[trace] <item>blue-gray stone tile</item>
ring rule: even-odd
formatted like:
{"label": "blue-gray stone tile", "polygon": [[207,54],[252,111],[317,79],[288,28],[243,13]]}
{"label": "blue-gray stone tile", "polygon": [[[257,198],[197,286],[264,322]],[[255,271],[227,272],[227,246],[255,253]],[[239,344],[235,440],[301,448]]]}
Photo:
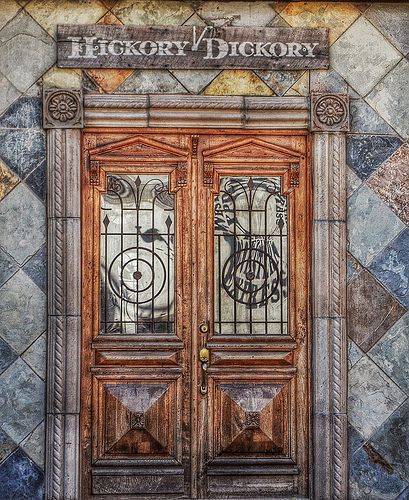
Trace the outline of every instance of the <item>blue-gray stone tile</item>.
{"label": "blue-gray stone tile", "polygon": [[47,281],[47,271],[46,264],[47,250],[44,244],[37,253],[24,265],[23,270],[45,294],[46,291]]}
{"label": "blue-gray stone tile", "polygon": [[364,354],[364,353],[356,344],[353,340],[349,339],[348,340],[348,369],[350,369],[361,359]]}
{"label": "blue-gray stone tile", "polygon": [[363,356],[353,367],[349,372],[348,381],[348,420],[360,433],[367,440],[391,414],[406,400],[407,396],[375,363],[366,356]]}
{"label": "blue-gray stone tile", "polygon": [[31,433],[40,423],[44,417],[44,383],[24,361],[19,358],[4,372],[0,376],[0,427],[18,444]]}
{"label": "blue-gray stone tile", "polygon": [[16,89],[6,77],[0,74],[0,114],[4,111],[20,96],[20,92]]}
{"label": "blue-gray stone tile", "polygon": [[22,179],[23,179],[37,166],[45,160],[45,140],[43,132],[35,129],[21,130],[14,130],[4,129],[0,131],[0,158],[6,163],[8,167]]}
{"label": "blue-gray stone tile", "polygon": [[398,5],[392,5],[376,3],[365,12],[365,17],[369,19],[389,40],[393,45],[405,55],[409,53],[409,5],[405,5],[401,3]]}
{"label": "blue-gray stone tile", "polygon": [[346,93],[348,88],[346,81],[333,69],[327,70],[314,70],[310,71],[310,91],[320,93]]}
{"label": "blue-gray stone tile", "polygon": [[405,228],[404,224],[380,198],[369,188],[363,183],[351,196],[348,201],[348,222],[347,226],[349,243],[349,250],[353,257],[365,266],[377,255]]}
{"label": "blue-gray stone tile", "polygon": [[397,321],[374,347],[368,353],[378,366],[382,368],[397,384],[409,394],[409,313],[407,313]]}
{"label": "blue-gray stone tile", "polygon": [[380,136],[348,135],[347,140],[347,165],[362,179],[366,179],[390,156],[401,146],[402,140],[395,136]]}
{"label": "blue-gray stone tile", "polygon": [[2,52],[2,56],[0,59],[0,70],[17,89],[24,93],[30,87],[42,76],[45,71],[53,65],[56,59],[56,49],[54,41],[33,18],[23,11],[22,11],[9,22],[0,32],[0,40]]}
{"label": "blue-gray stone tile", "polygon": [[6,370],[17,358],[18,356],[16,352],[9,346],[9,344],[0,338],[0,374]]}
{"label": "blue-gray stone tile", "polygon": [[350,197],[362,183],[363,182],[361,178],[357,176],[357,175],[351,168],[347,167],[347,197]]}
{"label": "blue-gray stone tile", "polygon": [[359,273],[363,270],[363,268],[360,264],[351,254],[347,253],[347,280],[348,282],[357,277]]}
{"label": "blue-gray stone tile", "polygon": [[349,500],[395,500],[397,496],[407,487],[407,483],[395,472],[390,464],[369,445],[365,445],[352,455],[349,470]]}
{"label": "blue-gray stone tile", "polygon": [[44,420],[28,437],[24,439],[20,446],[28,455],[43,471],[44,468],[44,461],[45,429]]}
{"label": "blue-gray stone tile", "polygon": [[46,327],[46,299],[45,295],[23,271],[18,271],[0,290],[0,316],[2,320],[0,323],[0,336],[19,354],[26,350],[28,346],[44,332]]}
{"label": "blue-gray stone tile", "polygon": [[378,113],[371,108],[363,99],[352,99],[350,102],[350,132],[362,134],[364,133],[375,134],[384,134],[389,135],[394,133],[393,129],[383,120]]}
{"label": "blue-gray stone tile", "polygon": [[35,170],[29,174],[25,180],[26,183],[44,203],[46,199],[46,189],[47,185],[46,172],[46,163],[45,159],[40,162],[39,166],[35,168]]}
{"label": "blue-gray stone tile", "polygon": [[17,271],[19,267],[12,257],[10,256],[0,248],[0,287]]}
{"label": "blue-gray stone tile", "polygon": [[24,183],[20,183],[4,198],[0,204],[0,226],[2,230],[1,244],[4,250],[11,255],[18,264],[24,264],[30,256],[33,256],[45,242],[46,236],[46,216],[44,204],[38,198]]}
{"label": "blue-gray stone tile", "polygon": [[392,241],[388,245],[373,261],[370,265],[370,270],[399,301],[407,307],[409,307],[409,259],[408,255],[409,243],[409,229],[405,229],[399,236]]}
{"label": "blue-gray stone tile", "polygon": [[[4,461],[6,457],[12,453],[17,447],[17,445],[10,437],[7,433],[5,433],[0,427],[0,463]],[[1,493],[1,484],[0,486],[0,495]]]}
{"label": "blue-gray stone tile", "polygon": [[393,464],[395,470],[404,475],[404,477],[409,478],[409,399],[407,399],[404,404],[397,409],[391,416],[377,431],[371,438],[370,443],[384,458],[388,463]]}
{"label": "blue-gray stone tile", "polygon": [[40,468],[33,462],[21,448],[19,448],[11,455],[10,455],[4,463],[0,465],[0,474],[1,496],[2,500],[43,500],[43,487],[44,475]]}
{"label": "blue-gray stone tile", "polygon": [[348,454],[350,458],[365,442],[365,440],[363,437],[352,425],[348,425],[348,431],[347,429],[348,437]]}
{"label": "blue-gray stone tile", "polygon": [[401,493],[396,499],[397,500],[409,500],[409,487]]}
{"label": "blue-gray stone tile", "polygon": [[46,336],[44,332],[40,337],[34,341],[21,356],[24,361],[30,366],[41,379],[45,380],[46,364]]}
{"label": "blue-gray stone tile", "polygon": [[0,117],[0,128],[41,128],[41,123],[42,109],[41,98],[35,97],[22,96],[8,108],[6,112]]}

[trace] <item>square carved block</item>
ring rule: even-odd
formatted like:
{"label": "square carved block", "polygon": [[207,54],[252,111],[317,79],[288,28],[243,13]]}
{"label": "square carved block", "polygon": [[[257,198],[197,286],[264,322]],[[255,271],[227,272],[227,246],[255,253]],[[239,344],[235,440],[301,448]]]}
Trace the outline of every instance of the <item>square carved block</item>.
{"label": "square carved block", "polygon": [[213,421],[215,441],[214,446],[214,457],[232,457],[248,459],[253,456],[260,456],[274,458],[290,458],[290,428],[291,424],[290,405],[290,392],[291,382],[287,380],[261,380],[259,381],[245,381],[235,382],[227,381],[215,382],[213,386],[215,403],[214,408]]}
{"label": "square carved block", "polygon": [[344,132],[349,130],[349,96],[346,94],[324,94],[312,93],[310,97],[311,115],[311,123],[310,130],[316,132]]}
{"label": "square carved block", "polygon": [[95,420],[94,437],[97,441],[97,459],[116,459],[122,458],[136,459],[162,458],[177,457],[175,428],[176,412],[176,381],[130,380],[97,380],[98,404],[97,408],[98,416]]}
{"label": "square carved block", "polygon": [[82,90],[72,89],[45,89],[43,92],[43,128],[48,129],[83,128],[83,101]]}

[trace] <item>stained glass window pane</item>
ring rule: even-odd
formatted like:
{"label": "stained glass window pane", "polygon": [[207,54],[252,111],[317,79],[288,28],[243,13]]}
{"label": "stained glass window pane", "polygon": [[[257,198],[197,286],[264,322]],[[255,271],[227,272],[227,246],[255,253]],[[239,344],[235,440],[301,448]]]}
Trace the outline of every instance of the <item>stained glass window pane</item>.
{"label": "stained glass window pane", "polygon": [[174,262],[175,240],[174,196],[168,192],[168,175],[108,175],[107,192],[102,195],[101,210],[101,334],[168,334],[174,331]]}
{"label": "stained glass window pane", "polygon": [[225,335],[287,335],[287,275],[288,271],[287,254],[287,198],[281,194],[281,177],[221,177],[220,182],[220,194],[215,197],[215,226],[214,230],[215,270],[215,333]]}

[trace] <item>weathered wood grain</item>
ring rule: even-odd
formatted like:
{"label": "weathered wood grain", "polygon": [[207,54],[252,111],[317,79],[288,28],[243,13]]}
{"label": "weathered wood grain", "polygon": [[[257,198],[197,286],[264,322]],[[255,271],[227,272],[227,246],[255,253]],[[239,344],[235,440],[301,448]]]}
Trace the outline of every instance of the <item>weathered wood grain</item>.
{"label": "weathered wood grain", "polygon": [[324,69],[329,67],[329,55],[328,28],[310,28],[220,27],[216,28],[199,26],[155,26],[149,27],[106,25],[59,25],[57,35],[57,63],[58,67],[81,68],[144,68],[201,69],[211,68],[230,69]]}

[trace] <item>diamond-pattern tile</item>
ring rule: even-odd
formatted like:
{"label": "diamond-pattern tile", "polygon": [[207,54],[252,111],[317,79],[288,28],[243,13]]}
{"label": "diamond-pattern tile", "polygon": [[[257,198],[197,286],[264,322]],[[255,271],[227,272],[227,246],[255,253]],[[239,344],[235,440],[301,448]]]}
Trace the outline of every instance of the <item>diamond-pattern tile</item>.
{"label": "diamond-pattern tile", "polygon": [[333,67],[361,96],[367,95],[372,89],[389,70],[398,63],[402,56],[381,34],[376,28],[365,19],[361,17],[335,42],[330,51],[330,56]]}
{"label": "diamond-pattern tile", "polygon": [[17,444],[9,437],[7,433],[5,433],[0,427],[0,463],[17,448]]}
{"label": "diamond-pattern tile", "polygon": [[24,361],[19,358],[4,372],[0,376],[0,427],[18,444],[35,429],[44,418],[44,383],[28,366]]}
{"label": "diamond-pattern tile", "polygon": [[0,248],[0,287],[17,271],[19,267],[15,261],[5,252]]}
{"label": "diamond-pattern tile", "polygon": [[201,70],[172,70],[171,72],[174,76],[190,93],[195,94],[199,94],[220,72],[220,70],[214,70],[210,69],[208,70],[205,69]]}
{"label": "diamond-pattern tile", "polygon": [[41,98],[35,97],[22,96],[14,103],[7,110],[0,118],[0,128],[41,128],[41,123],[42,107]]}
{"label": "diamond-pattern tile", "polygon": [[390,135],[395,134],[393,130],[372,108],[362,99],[352,99],[350,102],[350,131],[353,133],[357,133],[361,134],[365,133],[374,134],[383,134]]}
{"label": "diamond-pattern tile", "polygon": [[392,464],[396,470],[405,476],[405,478],[409,478],[409,462],[408,458],[409,454],[409,400],[406,400],[404,404],[394,412],[394,413],[377,431],[371,439],[370,443],[384,458],[388,463]]}
{"label": "diamond-pattern tile", "polygon": [[292,87],[293,84],[300,78],[304,71],[287,71],[265,70],[259,70],[254,72],[273,90],[274,94],[281,96]]}
{"label": "diamond-pattern tile", "polygon": [[348,334],[363,351],[368,351],[407,310],[383,287],[378,282],[365,268],[356,278],[352,279],[348,285],[348,307],[347,314]]}
{"label": "diamond-pattern tile", "polygon": [[400,148],[377,169],[369,179],[367,183],[390,208],[409,226],[409,145],[405,144]]}
{"label": "diamond-pattern tile", "polygon": [[0,481],[2,498],[5,500],[17,499],[42,500],[43,496],[43,473],[40,469],[26,454],[20,447],[0,466]]}
{"label": "diamond-pattern tile", "polygon": [[380,252],[385,248],[387,244],[403,230],[405,226],[403,222],[386,206],[374,192],[363,183],[351,196],[348,201],[348,222],[347,226],[349,243],[349,251],[361,264],[366,265]]}
{"label": "diamond-pattern tile", "polygon": [[2,248],[8,252],[19,264],[23,264],[29,256],[34,255],[45,242],[45,207],[29,188],[21,183],[4,198],[0,204],[0,226],[3,232],[1,242]]}
{"label": "diamond-pattern tile", "polygon": [[409,5],[400,3],[399,5],[383,4],[377,3],[369,7],[364,16],[369,19],[391,42],[399,50],[405,55],[409,53]]}
{"label": "diamond-pattern tile", "polygon": [[0,336],[19,354],[25,350],[45,329],[46,325],[46,313],[45,295],[31,280],[23,271],[19,271],[4,285],[0,289],[0,315],[2,319],[0,326]]}
{"label": "diamond-pattern tile", "polygon": [[409,394],[409,364],[408,360],[409,352],[409,313],[407,313],[395,323],[377,344],[370,350],[368,354],[380,368],[382,368],[395,383]]}
{"label": "diamond-pattern tile", "polygon": [[362,181],[356,174],[353,170],[348,167],[347,168],[347,194],[348,198],[357,190],[362,183]]}
{"label": "diamond-pattern tile", "polygon": [[187,93],[186,89],[182,86],[170,72],[166,70],[137,70],[117,88],[117,92],[122,93],[135,93],[139,94],[150,93]]}
{"label": "diamond-pattern tile", "polygon": [[350,369],[361,359],[364,354],[362,350],[350,339],[348,339],[348,368]]}
{"label": "diamond-pattern tile", "polygon": [[45,245],[24,265],[23,269],[24,271],[45,294],[46,292],[46,285],[47,271],[46,266],[47,250]]}
{"label": "diamond-pattern tile", "polygon": [[265,96],[273,95],[273,91],[252,71],[246,70],[224,70],[219,74],[203,92],[204,95],[267,95]]}
{"label": "diamond-pattern tile", "polygon": [[80,89],[81,87],[82,77],[81,70],[76,69],[58,68],[54,66],[44,74],[42,78],[43,88],[65,88]]}
{"label": "diamond-pattern tile", "polygon": [[357,19],[360,14],[359,10],[350,3],[304,2],[289,2],[285,8],[280,12],[280,16],[292,27],[303,27],[314,28],[323,27],[330,28],[329,35],[330,45]]}
{"label": "diamond-pattern tile", "polygon": [[0,12],[0,29],[8,23],[17,13],[20,9],[20,7],[18,3],[14,0],[2,0]]}
{"label": "diamond-pattern tile", "polygon": [[390,379],[365,355],[355,364],[349,372],[348,383],[349,387],[348,402],[348,421],[362,434],[364,438],[368,439],[378,428],[403,402],[407,397],[405,393]]}
{"label": "diamond-pattern tile", "polygon": [[7,24],[0,32],[0,49],[2,53],[0,60],[0,70],[17,89],[23,92],[33,85],[44,72],[53,65],[56,59],[56,55],[55,44],[52,38],[28,15],[23,10]]}
{"label": "diamond-pattern tile", "polygon": [[24,130],[10,130],[0,129],[0,157],[13,172],[23,179],[41,162],[45,160],[45,137],[42,131],[32,129]]}
{"label": "diamond-pattern tile", "polygon": [[53,37],[56,39],[56,29],[58,24],[95,24],[108,10],[100,0],[78,0],[74,2],[70,0],[60,0],[56,2],[53,0],[32,0],[26,7],[26,11]]}
{"label": "diamond-pattern tile", "polygon": [[[10,347],[8,343],[4,341],[0,338],[0,374],[6,370],[17,358],[18,356],[16,352]],[[1,462],[1,457],[0,460]]]}
{"label": "diamond-pattern tile", "polygon": [[154,0],[140,0],[136,2],[133,0],[119,0],[112,10],[113,14],[121,20],[124,24],[141,25],[182,25],[190,17],[195,13],[190,5],[184,1]]}
{"label": "diamond-pattern tile", "polygon": [[370,265],[369,269],[399,301],[407,307],[409,307],[409,261],[408,257],[409,239],[409,229],[406,229],[395,238],[373,261]]}
{"label": "diamond-pattern tile", "polygon": [[407,483],[403,481],[399,474],[393,471],[393,467],[385,461],[383,457],[368,444],[365,444],[351,456],[350,464],[349,485],[349,494],[348,498],[351,500],[369,500],[374,499],[395,500],[397,496],[401,492],[407,487]]}
{"label": "diamond-pattern tile", "polygon": [[40,425],[35,428],[22,442],[20,445],[27,455],[37,464],[40,469],[44,469],[44,461],[45,429],[44,420]]}
{"label": "diamond-pattern tile", "polygon": [[273,20],[276,14],[271,2],[247,1],[232,1],[226,2],[209,1],[205,2],[201,2],[196,10],[197,14],[206,21],[207,24],[214,26],[265,26]]}
{"label": "diamond-pattern tile", "polygon": [[344,79],[333,69],[327,70],[314,70],[310,71],[310,78],[311,92],[322,93],[347,93],[348,86]]}
{"label": "diamond-pattern tile", "polygon": [[0,114],[4,111],[20,96],[20,92],[15,87],[6,77],[0,74]]}
{"label": "diamond-pattern tile", "polygon": [[357,135],[348,135],[347,142],[347,163],[361,179],[366,179],[390,156],[402,145],[401,139],[395,136]]}
{"label": "diamond-pattern tile", "polygon": [[46,162],[44,158],[44,161],[40,162],[39,166],[36,168],[26,177],[25,182],[40,199],[45,203],[46,197],[46,187],[47,182],[46,175]]}
{"label": "diamond-pattern tile", "polygon": [[409,139],[409,94],[407,90],[409,86],[409,60],[403,59],[372,91],[367,98],[368,103],[405,139]]}
{"label": "diamond-pattern tile", "polygon": [[27,363],[40,378],[44,380],[45,379],[46,357],[46,334],[44,333],[36,340],[35,340],[21,356],[23,360]]}

